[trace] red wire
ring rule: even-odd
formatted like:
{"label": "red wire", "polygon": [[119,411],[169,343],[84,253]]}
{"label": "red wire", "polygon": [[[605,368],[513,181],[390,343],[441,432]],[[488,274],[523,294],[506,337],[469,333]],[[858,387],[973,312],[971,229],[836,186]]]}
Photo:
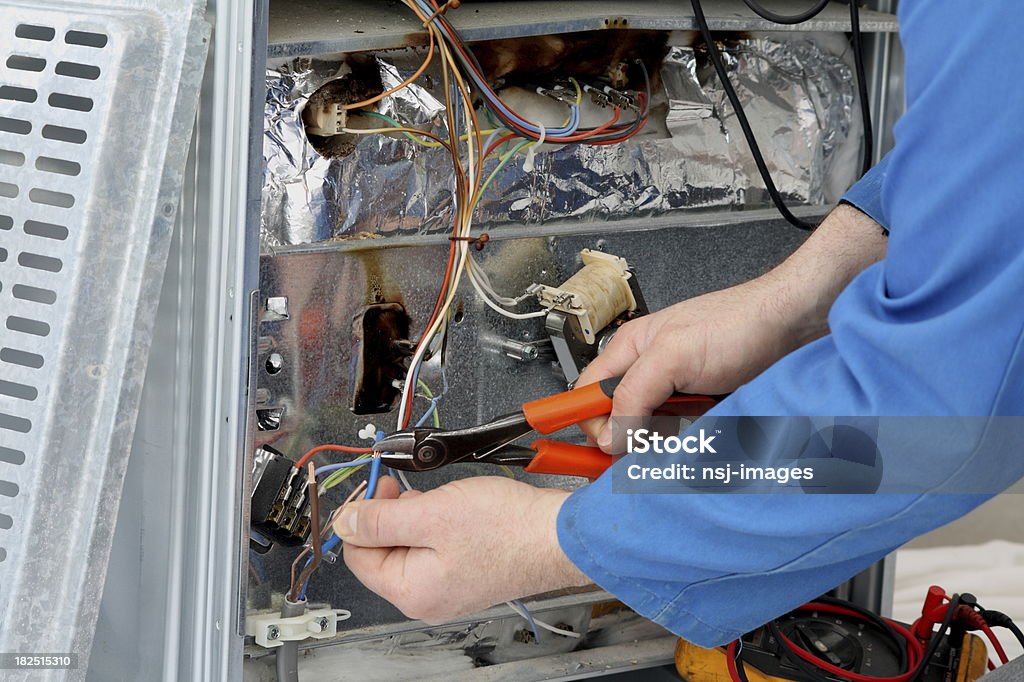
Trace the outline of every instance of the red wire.
{"label": "red wire", "polygon": [[517,135],[513,134],[509,134],[496,140],[490,145],[486,151],[484,159],[485,158],[489,157],[493,152],[495,150],[503,144],[517,137]]}
{"label": "red wire", "polygon": [[993,671],[996,669],[996,665],[990,660],[992,659],[988,659],[987,662],[987,666],[989,671]]}
{"label": "red wire", "polygon": [[593,142],[589,144],[595,146],[602,146],[621,143],[635,136],[642,131],[645,126],[648,119],[645,117],[638,128],[627,135],[623,137],[615,139]]}
{"label": "red wire", "polygon": [[[912,632],[897,622],[887,619],[887,623],[906,640],[908,652],[908,671],[900,675],[892,677],[874,677],[851,672],[833,665],[824,661],[813,654],[797,646],[780,632],[784,644],[797,656],[830,673],[855,682],[905,682],[913,676],[924,653],[922,646],[914,636]],[[833,613],[861,619],[864,618],[855,611],[838,606],[828,604],[808,603],[797,610],[811,610],[828,613]]]}
{"label": "red wire", "polygon": [[739,640],[735,640],[727,645],[726,652],[727,665],[729,674],[733,682],[741,682],[738,671],[738,668],[736,658],[736,652]]}
{"label": "red wire", "polygon": [[340,445],[322,445],[313,448],[307,452],[295,463],[295,467],[301,469],[312,457],[320,452],[327,451],[335,451],[356,454],[367,454],[372,452],[372,448],[362,448]]}
{"label": "red wire", "polygon": [[1004,649],[992,630],[987,624],[979,624],[982,631],[992,644],[993,647],[1002,664],[1006,664],[1009,660]]}

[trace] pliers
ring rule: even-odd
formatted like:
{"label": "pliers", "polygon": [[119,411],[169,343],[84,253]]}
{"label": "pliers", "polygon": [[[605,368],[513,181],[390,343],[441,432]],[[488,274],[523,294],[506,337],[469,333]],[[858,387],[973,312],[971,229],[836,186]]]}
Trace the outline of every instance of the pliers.
{"label": "pliers", "polygon": [[[372,448],[388,467],[415,472],[429,471],[457,462],[478,462],[521,467],[528,472],[598,478],[615,460],[596,447],[581,446],[544,439],[535,441],[527,447],[513,445],[515,441],[533,432],[546,435],[594,417],[610,414],[614,392],[620,380],[616,377],[524,404],[521,410],[481,425],[455,430],[442,430],[431,428],[416,428],[399,431],[381,439]],[[661,411],[682,416],[701,416],[718,402],[717,397],[677,394],[667,401]]]}

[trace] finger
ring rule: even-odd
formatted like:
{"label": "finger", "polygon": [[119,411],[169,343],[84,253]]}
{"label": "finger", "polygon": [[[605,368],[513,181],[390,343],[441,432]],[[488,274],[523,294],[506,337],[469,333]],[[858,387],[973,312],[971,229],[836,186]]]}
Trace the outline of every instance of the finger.
{"label": "finger", "polygon": [[364,547],[401,547],[422,546],[433,530],[433,520],[437,517],[429,502],[424,503],[424,496],[403,497],[396,499],[377,499],[353,502],[343,511],[333,526],[334,532],[347,543]]}
{"label": "finger", "polygon": [[618,454],[625,451],[626,435],[626,427],[636,428],[642,425],[675,391],[674,380],[664,367],[664,358],[655,353],[644,353],[626,373],[615,390],[611,415],[598,438],[598,446],[610,454]]}
{"label": "finger", "polygon": [[381,476],[373,499],[395,499],[399,498],[401,490],[398,480],[390,476]]}
{"label": "finger", "polygon": [[639,357],[639,350],[635,342],[636,334],[630,326],[631,322],[619,329],[602,353],[586,367],[576,382],[576,386],[582,386],[609,378],[619,377],[623,375]]}
{"label": "finger", "polygon": [[346,564],[355,577],[370,590],[387,600],[393,600],[401,584],[409,549],[404,547],[394,548],[368,548],[345,544],[343,550],[343,557]]}
{"label": "finger", "polygon": [[[633,340],[635,335],[627,330],[627,324],[615,335],[603,353],[596,358],[584,371],[576,382],[577,387],[600,381],[605,379],[623,376],[639,357],[639,352]],[[607,417],[601,416],[580,422],[578,425],[591,442],[597,442],[608,421]]]}
{"label": "finger", "polygon": [[578,426],[583,432],[587,438],[588,444],[593,445],[597,443],[599,437],[608,421],[607,416],[598,416],[578,423]]}

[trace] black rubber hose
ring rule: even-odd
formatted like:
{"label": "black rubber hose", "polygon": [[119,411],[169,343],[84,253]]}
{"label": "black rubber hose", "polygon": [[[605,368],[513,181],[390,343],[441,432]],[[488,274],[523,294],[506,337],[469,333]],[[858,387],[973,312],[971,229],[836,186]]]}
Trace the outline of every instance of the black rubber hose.
{"label": "black rubber hose", "polygon": [[863,44],[860,23],[859,9],[856,0],[850,0],[851,36],[855,65],[857,84],[864,132],[863,139],[864,148],[861,175],[866,174],[873,165],[873,154],[874,140],[866,73],[863,50]]}
{"label": "black rubber hose", "polygon": [[806,231],[814,230],[817,226],[796,217],[784,202],[782,197],[774,183],[738,96],[732,85],[717,45],[714,40],[702,9],[700,0],[691,0],[695,18],[708,50],[709,56],[721,83],[732,106],[758,170],[769,194],[778,211],[793,226]]}

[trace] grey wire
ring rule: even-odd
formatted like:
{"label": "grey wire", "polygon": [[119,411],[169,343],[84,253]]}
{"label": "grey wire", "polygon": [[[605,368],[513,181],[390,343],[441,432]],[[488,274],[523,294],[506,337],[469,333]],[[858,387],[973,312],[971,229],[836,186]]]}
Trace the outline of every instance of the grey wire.
{"label": "grey wire", "polygon": [[299,645],[298,641],[290,641],[284,643],[277,651],[276,656],[277,676],[279,682],[298,682],[298,653]]}
{"label": "grey wire", "polygon": [[[298,661],[299,641],[287,641],[276,652],[276,662],[278,682],[299,682],[298,669]],[[303,615],[307,609],[305,600],[298,602],[291,602],[286,598],[281,612],[282,618],[289,618]]]}

